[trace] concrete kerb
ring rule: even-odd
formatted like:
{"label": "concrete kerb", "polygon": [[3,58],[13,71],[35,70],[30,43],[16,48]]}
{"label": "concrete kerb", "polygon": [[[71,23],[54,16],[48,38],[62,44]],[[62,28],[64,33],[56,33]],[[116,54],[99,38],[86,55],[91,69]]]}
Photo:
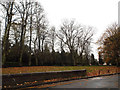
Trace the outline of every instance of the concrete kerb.
{"label": "concrete kerb", "polygon": [[[73,80],[86,79],[97,77],[108,76],[113,75],[120,74],[120,73],[115,73],[111,74],[106,74],[95,76],[91,76],[78,78],[65,80],[61,81],[63,80],[60,81],[50,82],[47,82],[50,83],[61,82]],[[48,83],[46,83],[46,84],[47,84]]]}
{"label": "concrete kerb", "polygon": [[[56,83],[69,81],[82,79],[87,79],[97,77],[108,76],[113,75],[120,74],[120,73],[115,73],[111,74],[107,74],[95,76],[91,76],[79,78],[70,79],[58,81],[55,81],[43,83],[37,85],[27,86],[28,87],[37,86],[47,84],[51,84]],[[23,86],[23,88],[24,88],[24,87]],[[47,87],[46,86],[46,88],[47,88]],[[44,89],[44,88],[43,87],[43,89]]]}
{"label": "concrete kerb", "polygon": [[[66,80],[62,81],[52,82],[45,83],[48,84],[57,83],[62,82],[75,80],[83,79],[87,79],[97,77],[108,76],[113,75],[120,74],[120,73],[115,73],[111,74],[106,74],[94,76],[91,76],[79,78]],[[44,87],[46,88],[42,88],[45,89],[49,87]]]}
{"label": "concrete kerb", "polygon": [[[49,84],[57,83],[62,82],[75,80],[84,79],[92,78],[97,77],[108,76],[113,75],[120,74],[120,73],[114,73],[112,74],[106,74],[94,76],[89,76],[85,77],[87,76],[84,77],[72,78],[70,78],[62,80],[54,81],[48,82],[38,83],[40,84],[27,85],[28,86],[24,85],[19,87],[20,86],[15,87],[17,86],[13,87],[14,89],[23,88],[31,87],[40,85]],[[48,73],[50,73],[49,71]],[[37,73],[36,72],[36,74],[37,74]]]}
{"label": "concrete kerb", "polygon": [[82,79],[87,79],[97,77],[108,76],[113,75],[120,74],[120,73],[114,73],[112,74],[106,74],[94,76],[87,76],[89,77],[79,78]]}

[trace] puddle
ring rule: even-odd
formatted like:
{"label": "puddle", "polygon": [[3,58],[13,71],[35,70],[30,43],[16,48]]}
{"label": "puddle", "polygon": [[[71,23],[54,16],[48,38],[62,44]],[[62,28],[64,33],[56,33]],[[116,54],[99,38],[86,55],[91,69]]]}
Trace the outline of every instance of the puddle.
{"label": "puddle", "polygon": [[91,80],[98,80],[103,78],[101,77],[97,77],[95,78],[91,78]]}

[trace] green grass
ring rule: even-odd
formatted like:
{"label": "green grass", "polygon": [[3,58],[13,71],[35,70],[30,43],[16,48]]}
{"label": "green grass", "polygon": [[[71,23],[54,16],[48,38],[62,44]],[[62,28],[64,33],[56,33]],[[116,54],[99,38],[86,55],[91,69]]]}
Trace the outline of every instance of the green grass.
{"label": "green grass", "polygon": [[40,72],[54,71],[58,71],[73,70],[79,70],[86,69],[87,71],[87,73],[95,72],[96,71],[101,70],[105,71],[103,70],[109,70],[107,69],[112,70],[117,69],[117,67],[113,66],[33,66],[29,67],[16,67],[2,68],[2,74],[12,74],[21,73],[25,73]]}

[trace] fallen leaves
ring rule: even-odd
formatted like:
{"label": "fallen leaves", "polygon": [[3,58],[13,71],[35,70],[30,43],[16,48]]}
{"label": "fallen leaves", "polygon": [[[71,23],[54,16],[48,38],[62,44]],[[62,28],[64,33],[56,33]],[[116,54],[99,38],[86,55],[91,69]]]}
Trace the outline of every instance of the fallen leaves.
{"label": "fallen leaves", "polygon": [[[86,69],[87,71],[87,76],[94,76],[106,74],[118,73],[119,72],[120,74],[120,66],[119,68],[114,66],[32,66],[30,67],[16,67],[2,68],[3,75],[4,74],[9,74],[24,73],[39,72],[53,71],[57,71],[72,70],[77,70]],[[19,86],[33,84],[44,82],[46,83],[47,82],[52,82],[64,80],[73,79],[82,78],[79,76],[75,76],[77,77],[72,76],[74,77],[66,78],[60,78],[48,80],[40,81],[35,80],[35,81],[30,82],[26,82],[18,84],[15,85]],[[12,86],[3,86],[5,88],[10,87]],[[41,87],[45,87],[43,84]]]}

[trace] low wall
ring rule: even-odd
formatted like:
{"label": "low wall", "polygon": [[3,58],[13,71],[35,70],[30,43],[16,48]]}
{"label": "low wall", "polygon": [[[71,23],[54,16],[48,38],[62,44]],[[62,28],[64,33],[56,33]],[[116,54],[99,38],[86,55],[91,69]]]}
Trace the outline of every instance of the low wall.
{"label": "low wall", "polygon": [[2,84],[3,88],[17,88],[33,85],[37,85],[42,83],[46,80],[58,79],[63,78],[61,79],[66,78],[77,77],[81,76],[85,76],[86,74],[86,70],[74,70],[70,71],[59,71],[45,72],[31,73],[16,74],[4,75],[6,74],[2,75]]}

